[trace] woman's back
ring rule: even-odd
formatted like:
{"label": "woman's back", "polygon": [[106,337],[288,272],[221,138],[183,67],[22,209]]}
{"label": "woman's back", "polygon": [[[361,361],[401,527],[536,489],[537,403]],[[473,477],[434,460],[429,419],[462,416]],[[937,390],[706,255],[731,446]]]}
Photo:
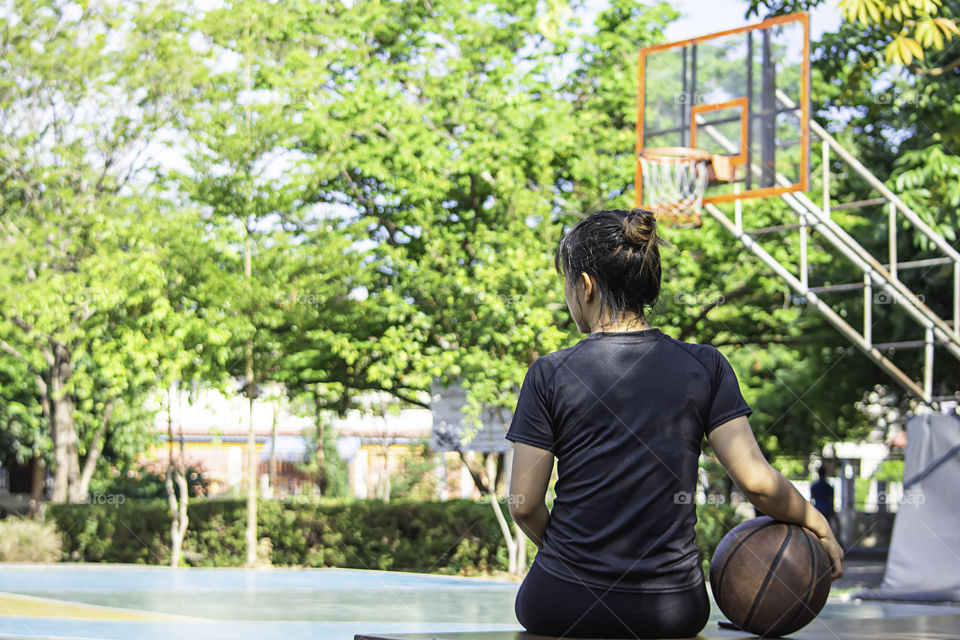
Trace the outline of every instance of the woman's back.
{"label": "woman's back", "polygon": [[715,348],[676,341],[656,328],[638,331],[592,333],[573,346],[539,358],[528,370],[507,439],[552,451],[558,459],[556,497],[537,561],[545,571],[580,584],[629,591],[658,592],[689,588],[703,580],[694,534],[696,518],[694,496],[701,445],[705,432],[733,417],[750,414],[729,364]]}
{"label": "woman's back", "polygon": [[[694,496],[701,443],[705,434],[729,476],[756,506],[773,517],[806,526],[820,538],[832,560],[835,578],[842,574],[842,552],[826,520],[764,459],[745,416],[750,414],[728,361],[713,347],[679,342],[648,326],[645,315],[660,295],[661,271],[655,216],[650,210],[601,210],[581,220],[558,241],[554,264],[564,277],[564,296],[574,324],[587,336],[575,345],[537,359],[527,371],[507,438],[514,441],[509,499],[511,516],[540,550],[516,595],[515,608],[518,619],[529,632],[568,637],[688,637],[698,634],[708,619],[709,605],[694,537],[695,513]],[[558,463],[556,498],[551,511],[544,501],[556,456]]]}

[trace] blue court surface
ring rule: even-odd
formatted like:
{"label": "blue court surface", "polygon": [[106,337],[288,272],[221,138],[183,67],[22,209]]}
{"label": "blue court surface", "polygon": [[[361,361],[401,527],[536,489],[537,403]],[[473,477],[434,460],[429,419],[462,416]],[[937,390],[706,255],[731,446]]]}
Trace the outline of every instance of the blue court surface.
{"label": "blue court surface", "polygon": [[[390,634],[469,631],[520,631],[512,603],[519,583],[512,581],[345,569],[290,570],[286,569],[186,569],[101,565],[10,565],[0,565],[0,638],[169,639],[189,637],[224,639],[296,639],[353,640],[355,634]],[[928,605],[829,602],[821,619],[892,619],[960,613],[960,608]],[[720,615],[715,606],[706,633],[715,628]]]}

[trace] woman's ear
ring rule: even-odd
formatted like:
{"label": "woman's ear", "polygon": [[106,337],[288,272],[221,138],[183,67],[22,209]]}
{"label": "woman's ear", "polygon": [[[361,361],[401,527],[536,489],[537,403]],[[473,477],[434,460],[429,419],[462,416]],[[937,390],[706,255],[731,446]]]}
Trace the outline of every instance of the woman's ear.
{"label": "woman's ear", "polygon": [[591,302],[595,289],[594,283],[592,277],[585,272],[582,272],[580,276],[580,282],[583,286],[584,296],[584,301],[587,305]]}

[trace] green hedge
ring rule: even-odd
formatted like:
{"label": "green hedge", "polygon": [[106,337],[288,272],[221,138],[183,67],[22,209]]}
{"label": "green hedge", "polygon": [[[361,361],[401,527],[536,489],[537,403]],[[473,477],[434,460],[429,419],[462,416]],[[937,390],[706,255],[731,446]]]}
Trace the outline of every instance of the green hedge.
{"label": "green hedge", "polygon": [[[302,503],[260,501],[258,510],[259,538],[273,566],[338,567],[472,575],[507,569],[507,550],[489,502],[464,500],[438,502],[355,500],[329,501]],[[65,559],[89,562],[166,564],[169,560],[169,517],[165,500],[130,500],[117,504],[50,505],[49,512],[64,535]],[[186,565],[213,567],[241,566],[245,560],[245,500],[195,499],[189,504],[189,528],[184,544],[184,561]],[[708,560],[720,538],[732,524],[732,509],[700,505],[697,543]]]}
{"label": "green hedge", "polygon": [[709,562],[717,546],[725,534],[743,520],[736,514],[735,508],[725,503],[720,505],[718,503],[697,505],[697,522],[696,543],[702,554],[702,565],[706,575],[709,571]]}
{"label": "green hedge", "polygon": [[[260,540],[269,539],[269,562],[276,566],[334,567],[472,574],[506,568],[506,550],[490,503],[465,500],[421,502],[357,500],[292,503],[261,501],[258,508],[258,529]],[[118,504],[50,505],[49,513],[64,534],[66,559],[93,562],[166,564],[169,560],[169,515],[166,500],[128,500]],[[245,499],[195,499],[189,503],[189,529],[183,546],[186,565],[218,567],[241,566],[245,560]]]}

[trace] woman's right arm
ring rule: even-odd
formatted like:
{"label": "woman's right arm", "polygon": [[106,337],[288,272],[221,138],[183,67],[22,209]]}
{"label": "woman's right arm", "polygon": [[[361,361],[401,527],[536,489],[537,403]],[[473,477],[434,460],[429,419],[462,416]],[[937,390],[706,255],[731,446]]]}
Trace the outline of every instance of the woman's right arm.
{"label": "woman's right arm", "polygon": [[508,503],[510,514],[524,533],[540,548],[550,516],[545,500],[549,482],[554,468],[554,452],[520,442],[514,442],[513,447],[512,471],[508,491]]}
{"label": "woman's right arm", "polygon": [[775,519],[798,524],[812,530],[823,543],[832,563],[832,575],[835,580],[843,575],[843,553],[825,517],[795,489],[791,483],[768,463],[760,450],[746,417],[742,416],[717,426],[707,437],[713,451],[736,485],[757,509]]}

